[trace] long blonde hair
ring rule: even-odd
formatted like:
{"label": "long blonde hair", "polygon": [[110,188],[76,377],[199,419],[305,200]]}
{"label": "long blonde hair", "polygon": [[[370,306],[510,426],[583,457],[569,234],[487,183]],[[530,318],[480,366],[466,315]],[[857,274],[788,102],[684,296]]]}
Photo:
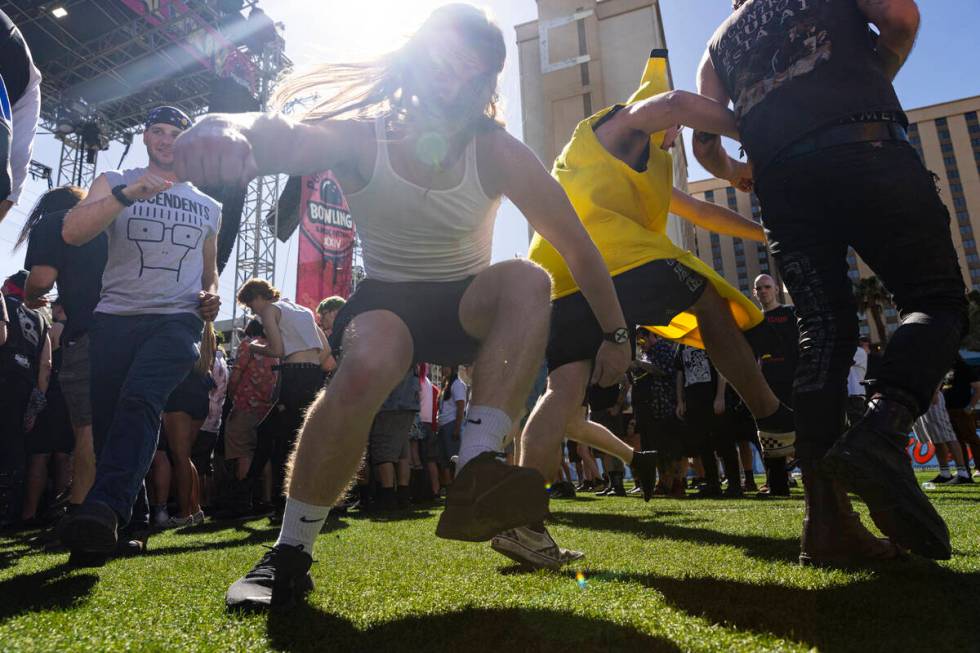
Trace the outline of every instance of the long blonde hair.
{"label": "long blonde hair", "polygon": [[293,99],[314,93],[323,98],[304,114],[303,119],[308,121],[340,117],[374,117],[387,114],[403,120],[406,114],[418,112],[420,108],[412,107],[413,87],[417,82],[413,71],[425,68],[428,44],[444,39],[447,31],[454,31],[481,59],[489,71],[475,80],[475,86],[460,94],[462,103],[454,120],[463,129],[475,133],[499,124],[498,109],[497,79],[503,68],[506,50],[502,32],[481,9],[465,4],[449,4],[435,10],[403,47],[370,61],[358,63],[335,63],[321,64],[306,72],[290,76],[281,81],[273,99],[273,106],[281,109]]}
{"label": "long blonde hair", "polygon": [[217,338],[213,322],[205,322],[200,347],[200,352],[198,360],[193,371],[201,376],[206,376],[211,373],[214,363],[217,346]]}

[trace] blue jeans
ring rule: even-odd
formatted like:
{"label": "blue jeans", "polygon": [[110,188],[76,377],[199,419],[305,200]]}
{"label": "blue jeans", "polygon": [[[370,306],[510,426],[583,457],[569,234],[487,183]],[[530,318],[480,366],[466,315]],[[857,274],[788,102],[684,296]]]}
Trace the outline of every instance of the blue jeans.
{"label": "blue jeans", "polygon": [[110,505],[124,523],[129,521],[133,506],[152,461],[157,444],[163,408],[170,394],[191,370],[197,361],[203,324],[198,316],[191,314],[122,316],[96,313],[90,333],[91,392],[94,442],[97,465],[95,482],[85,502],[98,501]]}

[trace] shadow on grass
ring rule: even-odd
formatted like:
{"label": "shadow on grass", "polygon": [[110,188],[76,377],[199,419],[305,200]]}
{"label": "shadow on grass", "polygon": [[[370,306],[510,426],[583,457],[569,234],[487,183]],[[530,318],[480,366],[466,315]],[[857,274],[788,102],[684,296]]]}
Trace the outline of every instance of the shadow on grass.
{"label": "shadow on grass", "polygon": [[672,642],[614,622],[547,609],[488,609],[474,608],[440,614],[406,617],[360,630],[347,620],[304,604],[290,611],[270,614],[268,621],[269,638],[274,649],[288,651],[321,651],[327,648],[332,651],[436,651],[477,653],[483,651],[573,651],[580,653],[595,651],[642,651],[646,653],[674,653],[682,650]]}
{"label": "shadow on grass", "polygon": [[685,526],[678,523],[658,521],[654,519],[664,514],[647,517],[625,516],[612,513],[580,513],[560,512],[552,512],[551,519],[557,523],[583,529],[616,532],[634,534],[649,538],[660,538],[704,544],[715,544],[735,547],[743,550],[746,555],[756,558],[784,562],[797,562],[799,554],[799,537],[781,538],[768,536],[727,533],[707,528]]}
{"label": "shadow on grass", "polygon": [[[280,529],[279,526],[266,525],[259,528],[254,528],[245,523],[233,523],[223,522],[224,528],[214,528],[207,530],[203,527],[197,527],[176,531],[180,535],[189,535],[212,533],[218,533],[229,530],[247,533],[246,537],[234,540],[197,542],[193,544],[159,547],[154,547],[154,535],[150,538],[145,556],[160,556],[190,553],[201,551],[214,551],[266,543],[271,545],[275,541]],[[324,534],[338,531],[348,527],[343,521],[335,520],[328,520],[319,533]]]}
{"label": "shadow on grass", "polygon": [[72,569],[66,562],[41,571],[16,576],[0,582],[0,624],[23,613],[70,609],[74,607],[88,595],[97,581],[95,574],[81,574],[67,575]]}
{"label": "shadow on grass", "polygon": [[[774,584],[757,584],[707,577],[681,579],[650,574],[616,573],[592,574],[592,583],[603,579],[637,583],[662,593],[668,604],[687,613],[730,628],[770,634],[802,643],[822,651],[893,651],[928,650],[940,641],[959,642],[968,646],[976,642],[974,605],[976,593],[980,588],[980,573],[956,573],[920,559],[877,568],[855,582],[813,590]],[[927,587],[929,597],[941,597],[943,608],[923,613],[923,592]]]}

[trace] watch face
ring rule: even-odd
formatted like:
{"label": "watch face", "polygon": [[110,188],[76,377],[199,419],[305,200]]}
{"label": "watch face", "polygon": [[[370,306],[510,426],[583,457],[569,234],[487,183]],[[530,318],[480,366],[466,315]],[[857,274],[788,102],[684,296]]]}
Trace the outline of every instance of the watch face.
{"label": "watch face", "polygon": [[614,339],[617,344],[625,344],[628,340],[628,331],[624,328],[619,328],[614,333]]}

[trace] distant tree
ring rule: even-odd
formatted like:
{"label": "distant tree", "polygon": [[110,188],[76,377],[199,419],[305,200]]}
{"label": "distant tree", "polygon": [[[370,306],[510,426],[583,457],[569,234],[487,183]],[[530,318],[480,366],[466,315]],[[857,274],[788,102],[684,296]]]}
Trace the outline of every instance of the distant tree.
{"label": "distant tree", "polygon": [[973,290],[967,294],[969,323],[968,330],[962,341],[962,347],[974,351],[980,351],[980,292]]}
{"label": "distant tree", "polygon": [[860,279],[854,283],[854,294],[858,309],[862,313],[869,314],[875,325],[878,336],[882,342],[887,338],[887,334],[884,317],[884,308],[891,304],[891,296],[875,275]]}

